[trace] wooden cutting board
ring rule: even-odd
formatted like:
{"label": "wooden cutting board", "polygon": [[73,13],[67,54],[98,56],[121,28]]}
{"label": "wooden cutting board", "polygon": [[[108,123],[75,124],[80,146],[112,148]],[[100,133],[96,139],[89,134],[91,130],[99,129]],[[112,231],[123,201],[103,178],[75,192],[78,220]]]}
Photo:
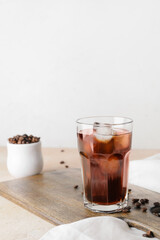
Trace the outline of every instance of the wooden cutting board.
{"label": "wooden cutting board", "polygon": [[[107,214],[94,213],[84,208],[83,204],[81,182],[81,175],[79,169],[68,169],[49,172],[42,174],[25,178],[17,179],[5,182],[0,182],[0,195],[8,199],[44,219],[48,221],[57,225],[65,223],[69,223],[75,221],[89,217],[107,215]],[[147,198],[151,201],[147,205],[148,211],[144,213],[140,210],[134,209],[134,207],[130,213],[122,213],[110,214],[110,216],[121,218],[130,223],[130,225],[145,231],[149,230],[153,231],[156,237],[160,239],[160,218],[153,215],[150,211],[150,207],[153,206],[153,202],[160,201],[160,194],[149,190],[132,185],[131,187],[132,191],[130,195],[129,205],[133,206],[132,205],[131,200],[133,198]],[[78,185],[81,186],[77,189],[74,189],[74,185]]]}

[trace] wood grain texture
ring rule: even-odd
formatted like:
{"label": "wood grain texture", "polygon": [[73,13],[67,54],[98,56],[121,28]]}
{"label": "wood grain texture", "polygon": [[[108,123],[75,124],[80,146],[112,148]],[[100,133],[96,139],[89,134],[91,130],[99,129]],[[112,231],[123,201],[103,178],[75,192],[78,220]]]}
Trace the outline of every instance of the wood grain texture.
{"label": "wood grain texture", "polygon": [[[82,188],[74,189],[74,185],[78,185],[81,186],[81,175],[79,169],[68,169],[58,170],[57,171],[47,172],[43,174],[14,180],[0,183],[0,192],[1,196],[5,197],[15,203],[19,205],[44,219],[48,221],[57,225],[72,222],[89,217],[105,215],[108,214],[104,214],[94,213],[84,208],[83,204],[82,193]],[[130,225],[134,226],[142,230],[149,230],[153,231],[156,237],[160,238],[160,218],[153,216],[149,210],[145,213],[142,213],[142,210],[132,209],[131,213],[120,213],[112,214],[111,216],[119,217],[130,223]],[[131,198],[147,198],[151,201],[147,205],[148,209],[153,206],[153,202],[160,201],[160,194],[149,190],[131,185],[132,191],[130,195],[129,205],[132,205]]]}

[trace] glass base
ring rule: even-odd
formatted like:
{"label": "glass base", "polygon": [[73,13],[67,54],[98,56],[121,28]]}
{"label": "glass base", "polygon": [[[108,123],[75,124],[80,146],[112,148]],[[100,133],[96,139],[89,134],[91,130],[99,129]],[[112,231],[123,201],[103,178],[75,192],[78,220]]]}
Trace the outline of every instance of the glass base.
{"label": "glass base", "polygon": [[85,200],[84,203],[85,208],[86,208],[94,212],[109,213],[114,213],[121,212],[123,208],[127,206],[127,200],[124,200],[124,202],[116,203],[118,204],[108,205],[101,205],[93,203],[91,203]]}

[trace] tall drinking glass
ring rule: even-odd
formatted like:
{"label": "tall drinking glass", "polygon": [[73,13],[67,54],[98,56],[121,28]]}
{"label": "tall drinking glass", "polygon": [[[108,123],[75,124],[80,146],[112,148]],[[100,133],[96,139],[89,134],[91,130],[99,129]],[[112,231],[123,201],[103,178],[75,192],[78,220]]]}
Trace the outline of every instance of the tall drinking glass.
{"label": "tall drinking glass", "polygon": [[78,148],[81,159],[82,172],[82,176],[84,192],[84,206],[95,212],[117,212],[127,205],[128,187],[129,156],[131,148],[132,132],[132,128],[133,122],[130,118],[122,117],[117,117],[107,116],[105,117],[90,117],[79,119],[77,121],[77,128]]}

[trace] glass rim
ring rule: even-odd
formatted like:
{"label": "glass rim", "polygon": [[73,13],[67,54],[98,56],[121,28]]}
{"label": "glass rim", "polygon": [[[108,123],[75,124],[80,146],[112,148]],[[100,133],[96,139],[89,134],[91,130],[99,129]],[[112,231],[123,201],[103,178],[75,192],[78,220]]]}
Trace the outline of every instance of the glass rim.
{"label": "glass rim", "polygon": [[128,117],[118,116],[109,116],[105,115],[107,116],[92,116],[88,117],[78,118],[76,121],[77,124],[81,124],[93,126],[94,125],[94,121],[93,123],[90,123],[84,122],[85,118],[87,121],[87,119],[102,118],[114,118],[112,119],[116,118],[125,119],[126,121],[122,123],[123,122],[117,123],[101,123],[102,126],[113,126],[114,124],[114,126],[118,125],[116,126],[120,125],[131,124],[133,123],[133,120],[132,119]]}

